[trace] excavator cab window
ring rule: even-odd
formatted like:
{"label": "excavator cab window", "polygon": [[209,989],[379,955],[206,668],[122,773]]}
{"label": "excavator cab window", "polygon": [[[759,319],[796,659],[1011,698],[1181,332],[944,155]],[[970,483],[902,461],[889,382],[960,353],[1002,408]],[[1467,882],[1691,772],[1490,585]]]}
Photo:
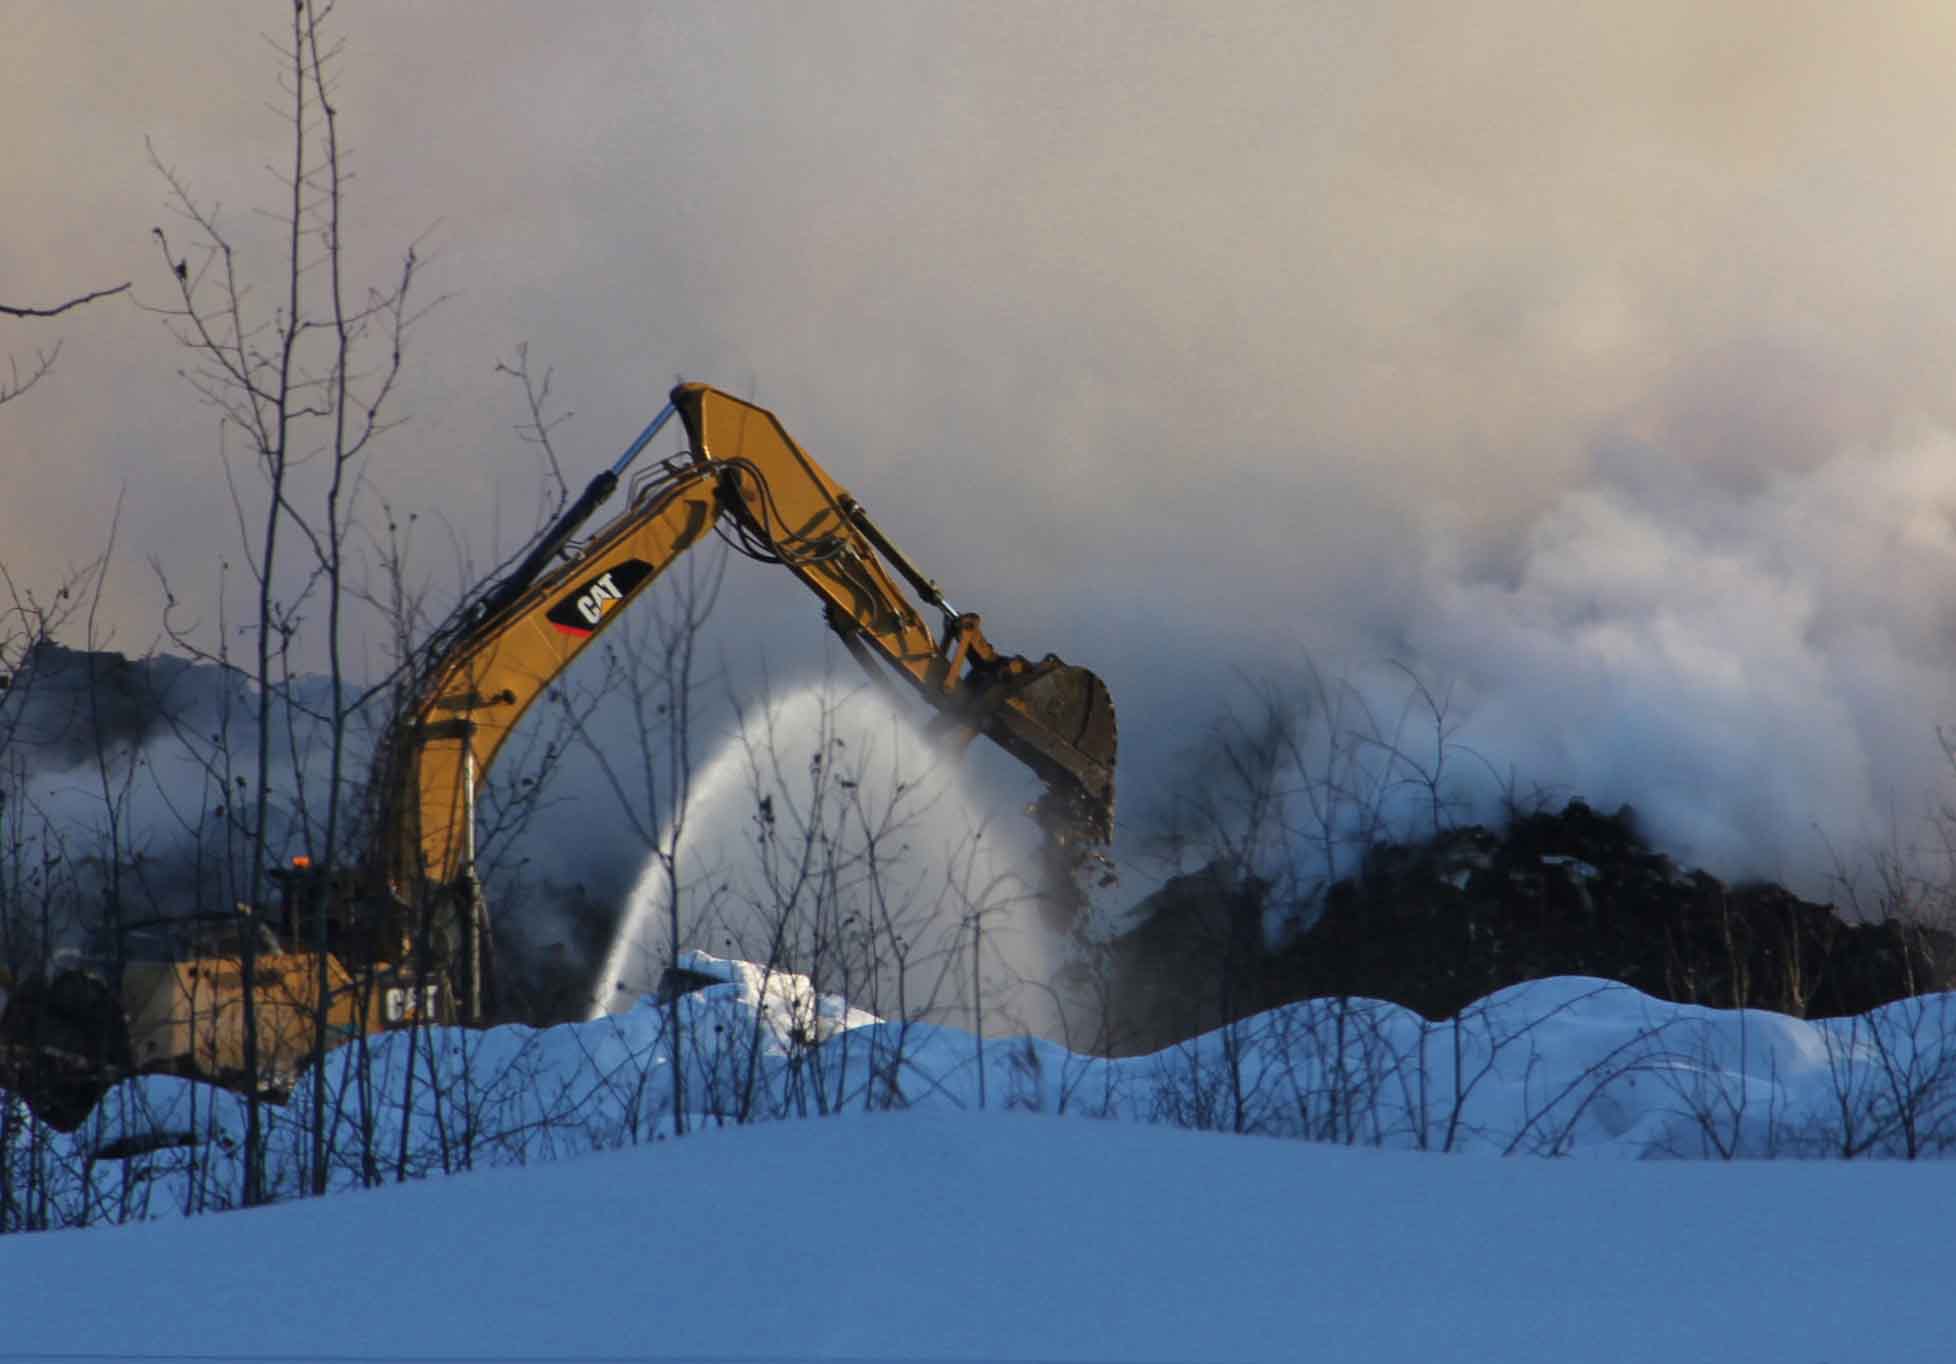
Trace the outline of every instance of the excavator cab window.
{"label": "excavator cab window", "polygon": [[161,963],[187,961],[211,957],[241,958],[249,944],[248,933],[256,934],[256,953],[269,956],[285,950],[277,932],[254,916],[222,911],[132,921],[117,927],[99,925],[90,931],[85,942],[86,955],[100,961]]}

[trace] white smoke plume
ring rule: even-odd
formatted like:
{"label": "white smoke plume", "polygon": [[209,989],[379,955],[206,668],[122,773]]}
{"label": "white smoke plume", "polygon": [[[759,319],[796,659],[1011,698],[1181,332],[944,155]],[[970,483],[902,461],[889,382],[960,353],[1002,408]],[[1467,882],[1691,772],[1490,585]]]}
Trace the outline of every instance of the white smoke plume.
{"label": "white smoke plume", "polygon": [[1563,493],[1515,539],[1507,564],[1470,563],[1458,542],[1438,538],[1428,560],[1426,590],[1406,626],[1413,661],[1459,681],[1467,720],[1462,740],[1531,781],[1557,784],[1602,806],[1633,803],[1653,836],[1683,860],[1739,874],[1796,880],[1812,891],[1832,872],[1833,851],[1858,856],[1870,842],[1934,843],[1930,823],[1949,775],[1936,726],[1956,714],[1950,663],[1956,639],[1956,442],[1936,434],[1896,447],[1840,451],[1812,463],[1722,484],[1703,467],[1648,449],[1618,449],[1598,458],[1593,478]]}

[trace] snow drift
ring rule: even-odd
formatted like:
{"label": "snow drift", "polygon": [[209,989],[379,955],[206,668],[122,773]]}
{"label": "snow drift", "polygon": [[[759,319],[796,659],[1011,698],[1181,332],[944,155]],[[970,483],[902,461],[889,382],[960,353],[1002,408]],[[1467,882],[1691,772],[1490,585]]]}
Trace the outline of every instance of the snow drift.
{"label": "snow drift", "polygon": [[[1148,1056],[1109,1061],[1030,1036],[986,1037],[946,1026],[873,1016],[789,973],[692,952],[682,965],[716,984],[579,1025],[404,1032],[341,1048],[328,1058],[329,1186],[346,1189],[660,1141],[710,1127],[889,1110],[1030,1112],[1406,1150],[1617,1158],[1917,1157],[1946,1155],[1956,1144],[1956,995],[1921,996],[1854,1018],[1818,1021],[1668,1004],[1611,982],[1565,977],[1503,990],[1440,1024],[1375,1000],[1314,1000],[1288,1006]],[[36,1192],[7,1205],[15,1225],[66,1226],[172,1217],[238,1203],[244,1121],[237,1097],[170,1078],[151,1077],[121,1085],[78,1133],[60,1137],[13,1113],[5,1125],[8,1187]],[[269,1111],[268,1161],[274,1196],[297,1194],[308,1170],[311,1115],[304,1083],[293,1106]]]}

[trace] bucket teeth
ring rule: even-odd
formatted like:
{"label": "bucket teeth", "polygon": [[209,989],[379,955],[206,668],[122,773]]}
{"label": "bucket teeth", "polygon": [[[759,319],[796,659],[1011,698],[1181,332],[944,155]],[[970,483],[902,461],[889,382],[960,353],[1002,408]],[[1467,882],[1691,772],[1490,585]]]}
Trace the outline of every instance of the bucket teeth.
{"label": "bucket teeth", "polygon": [[1064,848],[1086,850],[1112,841],[1117,730],[1112,697],[1095,673],[1048,656],[995,714],[990,736],[1038,772],[1048,789],[1033,811],[1053,842]]}

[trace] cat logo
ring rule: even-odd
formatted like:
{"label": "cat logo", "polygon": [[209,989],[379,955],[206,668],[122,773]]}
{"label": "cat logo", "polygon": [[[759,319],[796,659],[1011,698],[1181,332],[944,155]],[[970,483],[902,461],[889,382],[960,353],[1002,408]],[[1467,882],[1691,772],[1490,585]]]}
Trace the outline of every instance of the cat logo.
{"label": "cat logo", "polygon": [[651,575],[651,567],[641,560],[627,559],[579,585],[547,612],[546,618],[558,631],[581,638],[591,635],[611,611]]}

